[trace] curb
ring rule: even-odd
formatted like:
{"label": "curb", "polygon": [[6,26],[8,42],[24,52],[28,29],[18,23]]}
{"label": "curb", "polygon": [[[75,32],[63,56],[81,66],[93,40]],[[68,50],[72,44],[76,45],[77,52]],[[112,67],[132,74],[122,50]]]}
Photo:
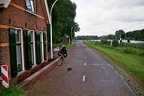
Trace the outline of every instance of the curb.
{"label": "curb", "polygon": [[31,89],[34,85],[44,78],[45,78],[47,74],[49,74],[56,66],[57,68],[57,63],[59,59],[58,57],[57,59],[47,65],[35,73],[29,77],[27,78],[23,81],[17,85],[19,87],[26,91]]}

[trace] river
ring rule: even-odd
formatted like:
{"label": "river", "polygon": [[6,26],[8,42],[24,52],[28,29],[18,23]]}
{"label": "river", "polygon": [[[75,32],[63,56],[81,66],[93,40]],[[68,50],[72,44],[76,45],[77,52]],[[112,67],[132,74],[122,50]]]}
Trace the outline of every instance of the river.
{"label": "river", "polygon": [[[130,43],[144,43],[144,41],[142,41],[130,40],[129,44]],[[126,40],[122,40],[122,42],[127,43],[129,42]],[[100,42],[102,40],[90,40],[93,41],[99,41]],[[112,40],[107,40],[110,41],[112,42]],[[120,41],[119,40],[119,42],[120,42]]]}

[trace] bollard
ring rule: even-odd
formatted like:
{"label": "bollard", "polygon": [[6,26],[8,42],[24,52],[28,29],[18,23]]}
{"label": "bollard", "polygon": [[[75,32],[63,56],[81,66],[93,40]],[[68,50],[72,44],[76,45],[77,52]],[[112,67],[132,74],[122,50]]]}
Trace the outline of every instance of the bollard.
{"label": "bollard", "polygon": [[2,83],[2,88],[5,89],[9,87],[9,83],[8,72],[8,66],[6,65],[1,65],[1,71]]}

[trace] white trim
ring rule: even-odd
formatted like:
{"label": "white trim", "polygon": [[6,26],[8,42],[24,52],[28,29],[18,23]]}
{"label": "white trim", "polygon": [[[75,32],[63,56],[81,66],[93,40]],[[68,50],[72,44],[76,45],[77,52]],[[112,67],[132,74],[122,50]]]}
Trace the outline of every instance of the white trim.
{"label": "white trim", "polygon": [[[20,30],[20,32],[21,38],[20,36],[21,42],[20,41],[21,45],[21,52],[22,58],[21,56],[22,64],[22,71],[26,70],[25,69],[24,64],[24,54],[23,41],[23,33],[22,35],[23,32],[21,28],[17,28],[15,27],[12,29]],[[21,72],[20,70],[18,73]]]}
{"label": "white trim", "polygon": [[22,54],[21,52],[22,56],[22,71],[25,70],[24,61],[24,51],[23,38],[23,33],[22,35],[23,32],[21,28],[21,50]]}
{"label": "white trim", "polygon": [[35,6],[33,0],[30,0],[31,6],[32,11],[31,9],[31,11],[35,13],[35,9],[34,8]]}
{"label": "white trim", "polygon": [[47,32],[45,32],[46,34],[46,54],[45,52],[46,56],[47,60],[48,60],[47,48],[48,48],[47,41],[48,43],[47,38]]}
{"label": "white trim", "polygon": [[12,0],[0,0],[0,8],[4,8],[2,7],[7,8],[11,1]]}
{"label": "white trim", "polygon": [[44,0],[45,4],[46,10],[48,17],[49,23],[51,24],[50,16],[49,11],[48,4],[47,0]]}
{"label": "white trim", "polygon": [[33,49],[34,53],[33,51],[34,55],[33,53],[34,57],[34,65],[32,66],[36,66],[36,57],[35,44],[35,36],[34,31],[32,31],[33,33]]}
{"label": "white trim", "polygon": [[44,60],[44,53],[43,40],[43,32],[40,33],[41,45],[41,54],[42,56],[41,57],[42,61],[41,64]]}

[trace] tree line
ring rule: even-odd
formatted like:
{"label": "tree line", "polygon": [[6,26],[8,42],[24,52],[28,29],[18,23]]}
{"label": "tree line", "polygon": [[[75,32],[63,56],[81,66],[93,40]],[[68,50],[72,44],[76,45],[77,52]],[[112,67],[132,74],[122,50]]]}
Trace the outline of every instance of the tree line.
{"label": "tree line", "polygon": [[112,39],[110,40],[116,39],[121,40],[119,39],[129,40],[133,40],[144,41],[144,29],[140,29],[142,30],[137,30],[125,32],[123,30],[119,30],[115,32],[115,35],[111,34],[98,37],[97,35],[92,36],[94,35],[87,36],[89,35],[83,36],[77,36],[76,39],[79,40],[89,40],[104,39]]}
{"label": "tree line", "polygon": [[115,35],[117,39],[121,39],[119,38],[129,40],[135,40],[144,41],[144,29],[140,29],[142,30],[138,30],[130,31],[125,33],[123,30],[119,30],[115,32]]}
{"label": "tree line", "polygon": [[100,38],[97,36],[92,36],[94,35],[88,36],[89,35],[85,36],[77,36],[76,39],[79,40],[95,40]]}

